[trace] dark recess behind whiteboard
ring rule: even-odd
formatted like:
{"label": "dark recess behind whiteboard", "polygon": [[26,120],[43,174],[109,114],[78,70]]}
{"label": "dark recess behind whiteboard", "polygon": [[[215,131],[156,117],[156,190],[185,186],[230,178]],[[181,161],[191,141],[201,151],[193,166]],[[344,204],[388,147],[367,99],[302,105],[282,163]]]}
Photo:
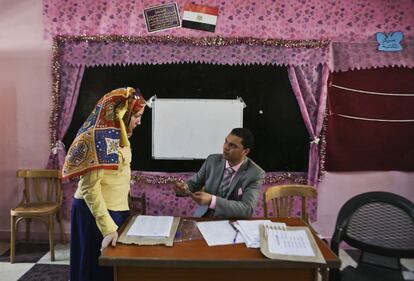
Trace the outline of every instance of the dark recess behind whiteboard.
{"label": "dark recess behind whiteboard", "polygon": [[[224,99],[235,99],[240,96],[247,106],[244,110],[244,127],[249,128],[254,134],[256,138],[255,148],[249,156],[263,168],[267,171],[307,171],[308,161],[309,139],[299,108],[289,82],[286,68],[266,65],[233,66],[225,65],[193,64],[169,64],[165,65],[140,65],[95,67],[86,69],[81,85],[79,96],[74,115],[69,129],[64,139],[67,148],[73,140],[78,130],[91,111],[97,100],[104,94],[113,89],[126,86],[139,87],[146,99],[156,94],[158,98]],[[151,112],[148,108],[143,116],[142,125],[136,129],[131,139],[133,154],[132,170],[175,172],[197,171],[202,164],[203,160],[154,160],[151,156]]]}

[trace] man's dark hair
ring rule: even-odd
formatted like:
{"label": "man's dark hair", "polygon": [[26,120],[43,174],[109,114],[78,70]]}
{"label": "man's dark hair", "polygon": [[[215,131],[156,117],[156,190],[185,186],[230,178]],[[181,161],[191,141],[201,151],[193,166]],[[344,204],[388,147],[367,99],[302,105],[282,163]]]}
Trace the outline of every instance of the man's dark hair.
{"label": "man's dark hair", "polygon": [[249,148],[251,150],[253,149],[254,143],[254,137],[250,130],[249,130],[245,128],[234,128],[230,133],[230,134],[235,135],[241,138],[242,140],[241,142],[244,148],[245,149]]}

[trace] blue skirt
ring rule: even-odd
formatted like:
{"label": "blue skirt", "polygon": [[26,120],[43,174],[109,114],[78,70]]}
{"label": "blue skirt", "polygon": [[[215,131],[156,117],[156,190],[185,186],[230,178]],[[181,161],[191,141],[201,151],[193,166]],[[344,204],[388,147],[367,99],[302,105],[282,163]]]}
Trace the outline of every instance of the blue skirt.
{"label": "blue skirt", "polygon": [[[78,199],[74,198],[73,200],[71,214],[71,237],[70,260],[70,281],[92,281],[96,280],[111,281],[113,280],[113,271],[112,267],[100,266],[98,264],[98,259],[101,253],[100,250],[103,237],[96,224],[95,218],[94,217],[83,199]],[[125,222],[129,215],[129,211],[108,211],[114,221],[119,227]]]}

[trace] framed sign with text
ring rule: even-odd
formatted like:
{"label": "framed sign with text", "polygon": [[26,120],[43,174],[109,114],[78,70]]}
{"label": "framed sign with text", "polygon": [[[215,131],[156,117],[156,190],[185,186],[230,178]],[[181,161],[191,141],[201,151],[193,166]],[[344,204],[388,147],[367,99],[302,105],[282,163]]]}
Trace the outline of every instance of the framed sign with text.
{"label": "framed sign with text", "polygon": [[170,4],[165,4],[144,9],[144,15],[148,32],[150,33],[168,29],[176,28],[181,26],[179,14],[178,7],[176,3],[168,3]]}

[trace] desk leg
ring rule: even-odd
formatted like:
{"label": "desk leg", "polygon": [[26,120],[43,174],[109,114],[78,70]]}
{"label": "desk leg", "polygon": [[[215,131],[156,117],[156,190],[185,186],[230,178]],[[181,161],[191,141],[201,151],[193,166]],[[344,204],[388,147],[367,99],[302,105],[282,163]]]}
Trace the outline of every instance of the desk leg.
{"label": "desk leg", "polygon": [[320,268],[321,278],[322,281],[328,281],[329,279],[329,272],[327,268]]}
{"label": "desk leg", "polygon": [[113,280],[115,281],[118,281],[118,276],[117,271],[118,267],[114,266],[113,269],[113,278],[114,276]]}

